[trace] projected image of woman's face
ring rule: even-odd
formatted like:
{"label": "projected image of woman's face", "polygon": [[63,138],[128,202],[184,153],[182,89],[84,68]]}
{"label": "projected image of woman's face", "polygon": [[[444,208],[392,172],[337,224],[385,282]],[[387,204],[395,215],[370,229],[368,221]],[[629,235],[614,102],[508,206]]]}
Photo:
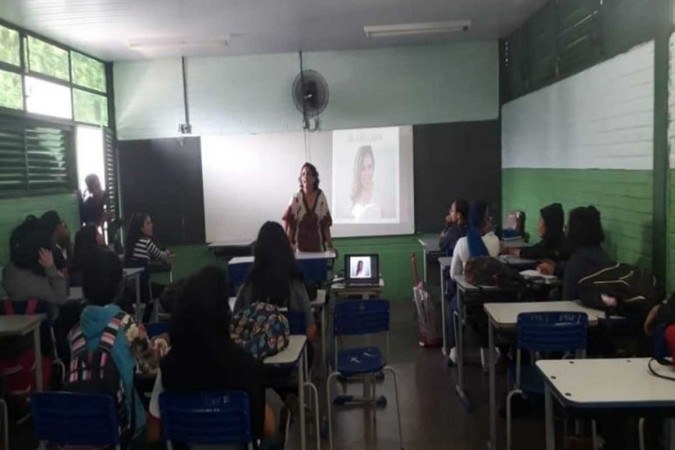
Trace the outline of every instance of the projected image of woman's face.
{"label": "projected image of woman's face", "polygon": [[361,162],[360,173],[360,183],[363,188],[370,188],[372,187],[374,171],[374,165],[373,158],[369,155],[365,155]]}

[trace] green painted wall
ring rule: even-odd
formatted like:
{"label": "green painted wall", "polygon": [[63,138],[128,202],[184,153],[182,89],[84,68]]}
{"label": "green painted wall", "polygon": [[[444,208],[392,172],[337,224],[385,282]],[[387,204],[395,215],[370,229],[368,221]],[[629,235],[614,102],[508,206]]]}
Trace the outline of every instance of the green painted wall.
{"label": "green painted wall", "polygon": [[[416,236],[404,236],[363,238],[342,238],[334,240],[334,244],[340,255],[337,264],[341,266],[342,256],[348,253],[378,253],[380,257],[380,271],[385,281],[385,286],[383,297],[392,300],[410,300],[412,296],[412,276],[410,262],[410,254],[416,251],[420,276],[422,272],[422,250]],[[171,247],[175,254],[174,280],[190,275],[206,265],[219,263],[205,245]],[[163,274],[156,274],[154,279],[159,282],[168,282],[168,276]]]}
{"label": "green painted wall", "polygon": [[541,206],[555,202],[562,202],[567,216],[574,207],[592,204],[600,210],[606,235],[605,248],[613,259],[647,268],[651,268],[652,238],[652,171],[627,170],[559,169],[528,169],[515,168],[503,170],[502,179],[503,209],[523,209],[527,215],[526,228],[536,242],[536,226]]}
{"label": "green painted wall", "polygon": [[58,211],[61,217],[66,220],[73,234],[79,227],[79,211],[77,196],[73,193],[68,194],[64,194],[18,198],[4,199],[0,199],[0,266],[5,266],[9,259],[9,251],[8,247],[9,237],[13,228],[17,226],[27,215],[32,214],[38,216],[48,210],[54,210]]}

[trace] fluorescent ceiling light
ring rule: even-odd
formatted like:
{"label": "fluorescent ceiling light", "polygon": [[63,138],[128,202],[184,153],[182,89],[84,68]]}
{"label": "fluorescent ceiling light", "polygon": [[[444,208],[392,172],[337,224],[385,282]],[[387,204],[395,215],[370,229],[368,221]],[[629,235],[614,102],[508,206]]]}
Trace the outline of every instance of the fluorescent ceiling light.
{"label": "fluorescent ceiling light", "polygon": [[182,48],[195,47],[199,48],[208,47],[224,47],[229,45],[230,36],[228,35],[224,37],[195,39],[188,37],[174,37],[152,38],[131,38],[129,41],[129,48],[134,49],[167,48]]}
{"label": "fluorescent ceiling light", "polygon": [[425,34],[439,34],[466,31],[470,30],[471,20],[461,20],[459,21],[435,22],[386,25],[368,26],[364,26],[364,31],[367,37],[388,37],[405,36]]}

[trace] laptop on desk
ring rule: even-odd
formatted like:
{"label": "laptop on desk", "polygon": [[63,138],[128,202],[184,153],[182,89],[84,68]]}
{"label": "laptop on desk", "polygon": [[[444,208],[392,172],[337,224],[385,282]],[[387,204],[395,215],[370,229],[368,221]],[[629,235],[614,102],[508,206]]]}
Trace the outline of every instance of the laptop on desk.
{"label": "laptop on desk", "polygon": [[349,254],[345,256],[345,279],[344,283],[346,287],[362,287],[379,286],[380,279],[379,274],[379,255],[375,254]]}

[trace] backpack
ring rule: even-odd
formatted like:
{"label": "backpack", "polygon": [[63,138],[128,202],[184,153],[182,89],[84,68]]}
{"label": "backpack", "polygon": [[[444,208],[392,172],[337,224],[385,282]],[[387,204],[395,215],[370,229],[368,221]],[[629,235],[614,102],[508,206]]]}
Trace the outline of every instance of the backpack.
{"label": "backpack", "polygon": [[122,311],[118,313],[112,318],[103,331],[97,348],[93,351],[87,351],[87,343],[80,326],[76,325],[68,335],[72,353],[68,376],[66,383],[65,390],[70,392],[103,394],[111,396],[114,400],[117,410],[120,435],[130,434],[133,426],[133,407],[130,415],[126,405],[126,394],[123,382],[118,369],[112,357],[112,350],[120,328],[122,320],[126,313]]}
{"label": "backpack", "polygon": [[233,341],[244,348],[247,352],[260,361],[266,357],[274,355],[288,347],[290,333],[288,320],[277,306],[260,302],[255,302],[235,314],[230,325],[230,334]]}
{"label": "backpack", "polygon": [[621,263],[616,263],[583,278],[578,282],[581,288],[581,301],[586,306],[605,311],[609,313],[611,309],[602,300],[601,296],[604,294],[616,298],[618,304],[616,310],[611,312],[624,316],[635,315],[639,316],[646,315],[651,308],[656,304],[657,290],[655,277],[649,272],[637,267]]}
{"label": "backpack", "polygon": [[520,287],[526,284],[525,280],[515,268],[503,263],[496,258],[488,256],[470,258],[467,262],[464,270],[464,274],[467,282],[475,286],[495,286],[501,288]]}

